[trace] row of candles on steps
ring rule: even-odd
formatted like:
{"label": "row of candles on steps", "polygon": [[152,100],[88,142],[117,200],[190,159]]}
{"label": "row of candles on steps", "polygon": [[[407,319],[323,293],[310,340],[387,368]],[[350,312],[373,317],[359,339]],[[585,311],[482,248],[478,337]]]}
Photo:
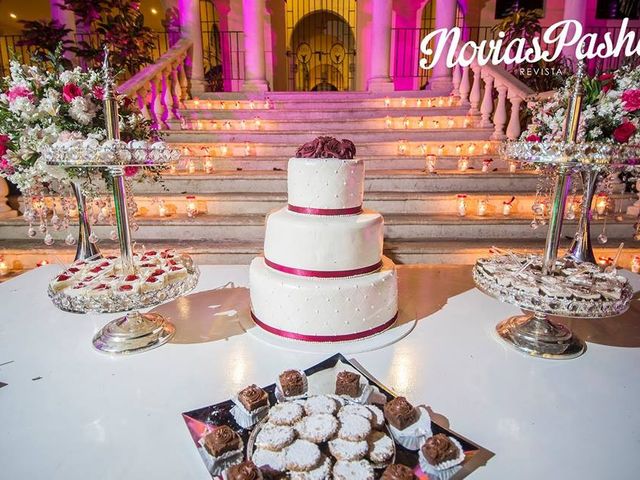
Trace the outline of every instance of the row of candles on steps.
{"label": "row of candles on steps", "polygon": [[[437,155],[430,154],[426,156],[426,163],[425,170],[429,173],[437,173]],[[457,166],[457,171],[464,172],[472,168],[469,157],[463,156],[458,159]],[[482,160],[482,167],[481,169],[482,173],[489,173],[491,170],[491,166],[494,159],[488,158]],[[508,161],[508,169],[509,173],[516,173],[518,166],[518,162],[514,161]]]}
{"label": "row of candles on steps", "polygon": [[[422,117],[412,121],[409,117],[403,117],[401,124],[401,128],[407,130],[412,128],[415,129],[421,129],[425,128],[438,129],[445,128],[452,129],[456,127],[456,119],[452,117],[448,117],[446,120],[436,119],[431,119],[429,122]],[[462,127],[467,128],[472,127],[474,123],[472,117],[465,117],[458,126],[458,128]],[[394,129],[399,128],[394,122],[393,118],[389,116],[385,116],[385,127],[388,129]]]}

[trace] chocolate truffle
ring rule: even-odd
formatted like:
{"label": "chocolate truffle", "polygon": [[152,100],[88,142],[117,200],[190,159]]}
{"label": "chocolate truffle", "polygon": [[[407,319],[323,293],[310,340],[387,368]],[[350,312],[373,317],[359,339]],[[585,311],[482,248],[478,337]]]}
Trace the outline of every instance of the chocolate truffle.
{"label": "chocolate truffle", "polygon": [[360,375],[352,372],[346,371],[342,371],[338,373],[336,381],[336,388],[335,393],[338,395],[344,395],[352,397],[358,397],[360,394]]}
{"label": "chocolate truffle", "polygon": [[250,385],[238,393],[238,399],[240,402],[248,412],[253,412],[259,408],[268,405],[268,395],[263,389],[255,385]]}
{"label": "chocolate truffle", "polygon": [[283,395],[287,397],[302,395],[305,393],[305,383],[302,372],[296,370],[287,370],[279,375],[279,380]]}
{"label": "chocolate truffle", "polygon": [[384,472],[381,477],[381,480],[413,480],[416,478],[411,468],[404,465],[398,464],[392,464],[386,468]]}
{"label": "chocolate truffle", "polygon": [[388,423],[399,430],[403,430],[417,421],[419,415],[417,410],[407,401],[405,397],[397,397],[384,405],[384,416]]}
{"label": "chocolate truffle", "polygon": [[218,457],[225,453],[240,450],[241,446],[241,437],[227,425],[223,425],[217,427],[211,432],[204,437],[204,448],[214,457]]}
{"label": "chocolate truffle", "polygon": [[258,468],[253,462],[249,461],[245,461],[241,463],[230,467],[227,471],[227,480],[259,480],[263,478],[262,474]]}
{"label": "chocolate truffle", "polygon": [[428,463],[435,466],[449,460],[453,460],[457,458],[459,454],[459,451],[455,444],[451,441],[449,437],[441,433],[433,436],[427,439],[421,450]]}

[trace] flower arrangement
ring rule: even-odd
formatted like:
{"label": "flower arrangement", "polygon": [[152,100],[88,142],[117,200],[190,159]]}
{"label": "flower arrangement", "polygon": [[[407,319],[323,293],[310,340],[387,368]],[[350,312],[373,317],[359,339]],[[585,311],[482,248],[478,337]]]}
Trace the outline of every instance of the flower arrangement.
{"label": "flower arrangement", "polygon": [[[62,139],[87,139],[97,141],[105,140],[106,134],[103,107],[102,73],[97,70],[83,71],[79,66],[72,70],[65,70],[57,61],[30,66],[20,65],[16,60],[10,63],[10,76],[1,80],[0,107],[0,175],[16,185],[23,194],[60,194],[67,191],[68,183],[73,178],[93,182],[94,178],[89,171],[76,168],[58,168],[47,166],[42,155],[51,144]],[[120,128],[122,141],[154,139],[157,135],[129,99],[122,96],[119,100],[120,108]],[[157,176],[159,170],[153,166],[134,173],[144,176]]]}
{"label": "flower arrangement", "polygon": [[[623,67],[617,71],[606,73],[594,78],[585,78],[583,82],[584,92],[583,105],[578,134],[578,141],[599,142],[619,144],[640,144],[640,70]],[[567,105],[576,79],[575,75],[570,77],[564,87],[556,91],[551,98],[530,102],[528,106],[531,117],[531,122],[521,138],[530,141],[559,141],[561,137]]]}

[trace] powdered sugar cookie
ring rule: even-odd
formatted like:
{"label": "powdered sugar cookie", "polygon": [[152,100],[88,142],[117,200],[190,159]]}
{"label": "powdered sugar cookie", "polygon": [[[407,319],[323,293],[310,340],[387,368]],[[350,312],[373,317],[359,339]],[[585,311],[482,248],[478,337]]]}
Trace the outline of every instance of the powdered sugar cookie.
{"label": "powdered sugar cookie", "polygon": [[322,395],[309,398],[305,403],[305,412],[309,415],[319,414],[322,413],[327,414],[334,415],[338,408],[338,405],[335,400],[329,397]]}
{"label": "powdered sugar cookie", "polygon": [[313,469],[320,464],[321,453],[317,445],[306,440],[299,440],[294,441],[286,450],[285,455],[285,464],[287,469],[294,471],[308,471]]}
{"label": "powdered sugar cookie", "polygon": [[374,405],[369,405],[365,406],[372,412],[372,424],[375,429],[382,429],[384,426],[384,414],[382,410],[378,407]]}
{"label": "powdered sugar cookie", "polygon": [[360,441],[365,439],[370,433],[372,429],[371,422],[366,418],[356,415],[352,415],[350,416],[344,416],[341,420],[341,425],[338,431],[338,437],[344,440],[355,441]]}
{"label": "powdered sugar cookie", "polygon": [[269,411],[269,421],[276,425],[285,425],[292,426],[304,416],[304,409],[301,404],[290,402],[280,403],[273,406]]}
{"label": "powdered sugar cookie", "polygon": [[366,440],[353,442],[338,438],[330,441],[328,444],[330,452],[337,460],[350,461],[363,459],[369,450],[369,446]]}
{"label": "powdered sugar cookie", "polygon": [[371,461],[377,464],[383,464],[391,460],[394,450],[394,442],[389,436],[379,431],[373,431],[367,439],[369,450],[368,456]]}
{"label": "powdered sugar cookie", "polygon": [[356,404],[347,404],[340,409],[338,413],[338,417],[341,421],[345,416],[357,415],[367,419],[371,421],[373,417],[373,412],[364,405]]}
{"label": "powdered sugar cookie", "polygon": [[334,436],[338,430],[339,424],[336,418],[328,414],[316,414],[304,418],[294,426],[295,428],[301,438],[316,443],[325,442]]}
{"label": "powdered sugar cookie", "polygon": [[257,435],[255,440],[255,444],[258,448],[275,451],[279,451],[292,443],[295,439],[295,432],[293,428],[289,426],[283,426],[266,423],[260,430]]}
{"label": "powdered sugar cookie", "polygon": [[284,471],[286,467],[285,459],[285,455],[283,451],[277,452],[272,451],[263,449],[256,449],[253,453],[252,457],[252,461],[259,467],[268,467],[274,470],[279,471]]}
{"label": "powdered sugar cookie", "polygon": [[366,460],[361,460],[357,461],[339,461],[334,465],[333,472],[333,476],[334,480],[374,480],[374,470],[371,464]]}
{"label": "powdered sugar cookie", "polygon": [[290,480],[323,480],[331,478],[331,460],[327,457],[323,457],[319,466],[311,470],[307,471],[294,472],[290,472]]}

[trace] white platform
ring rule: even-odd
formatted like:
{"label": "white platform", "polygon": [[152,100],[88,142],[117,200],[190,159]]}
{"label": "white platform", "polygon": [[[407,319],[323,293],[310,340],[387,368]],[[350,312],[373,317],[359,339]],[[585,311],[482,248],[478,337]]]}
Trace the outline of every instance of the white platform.
{"label": "white platform", "polygon": [[[0,382],[8,384],[0,389],[0,479],[19,479],[185,479],[205,480],[209,478],[179,413],[223,400],[249,383],[268,384],[286,367],[311,365],[328,356],[274,348],[243,332],[233,315],[235,305],[246,300],[246,290],[217,291],[206,298],[211,316],[179,324],[177,342],[148,353],[116,359],[93,351],[90,340],[95,332],[116,315],[75,315],[56,310],[46,297],[46,284],[58,267],[48,266],[0,285]],[[439,300],[425,310],[417,299],[439,296],[450,275],[447,269],[400,267],[401,293],[404,288],[405,309],[410,302],[418,312],[433,312],[400,342],[376,351],[352,355],[380,381],[416,402],[423,402],[448,418],[452,429],[494,452],[496,456],[471,476],[479,479],[604,478],[637,479],[640,463],[637,452],[640,435],[640,368],[640,314],[637,300],[629,313],[618,319],[573,322],[573,327],[590,341],[586,355],[564,363],[524,357],[493,339],[494,324],[519,310],[486,297],[474,289],[454,297],[438,312]],[[247,285],[247,267],[203,267],[198,290],[206,290],[226,284]],[[410,286],[412,299],[405,295]]]}

